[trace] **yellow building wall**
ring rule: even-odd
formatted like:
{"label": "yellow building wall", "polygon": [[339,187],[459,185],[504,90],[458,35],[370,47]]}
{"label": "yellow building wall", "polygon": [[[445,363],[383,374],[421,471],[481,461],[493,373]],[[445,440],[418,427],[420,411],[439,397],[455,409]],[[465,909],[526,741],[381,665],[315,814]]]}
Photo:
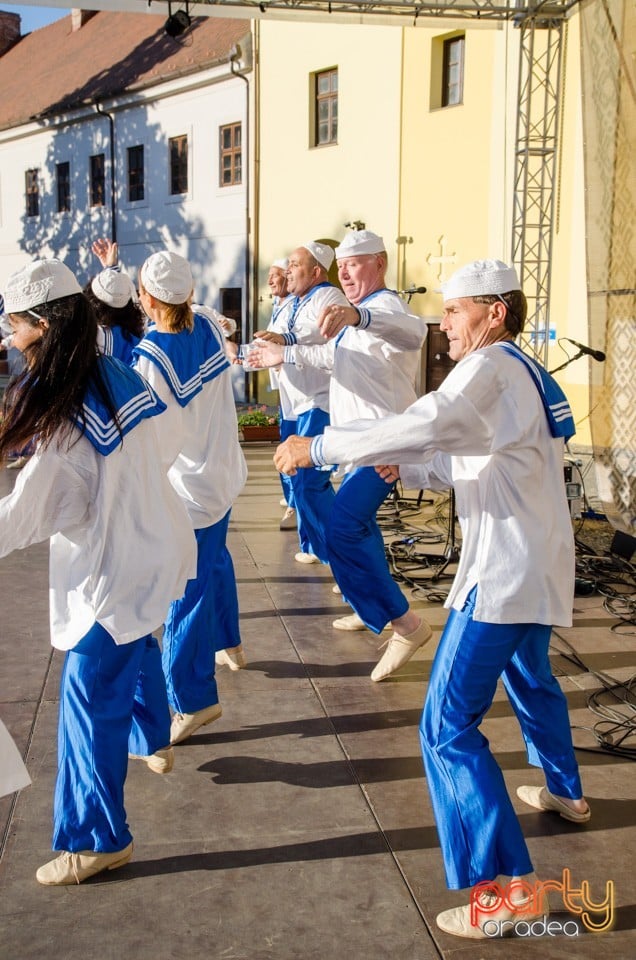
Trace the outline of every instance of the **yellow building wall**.
{"label": "yellow building wall", "polygon": [[[476,258],[495,257],[510,262],[513,209],[519,49],[519,32],[510,24],[474,29],[466,22],[463,104],[440,108],[436,84],[441,84],[441,63],[436,61],[441,39],[462,31],[440,27],[404,30],[404,73],[401,184],[399,232],[405,239],[400,267],[402,287],[426,285],[428,293],[413,298],[413,307],[424,316],[440,316],[442,298],[434,292],[456,267]],[[556,335],[549,348],[548,369],[559,366],[567,357],[557,340],[564,337],[587,343],[584,197],[578,17],[570,20],[563,50],[564,63],[555,195],[550,324]],[[579,360],[557,375],[572,405],[578,428],[576,443],[589,445],[588,361]]]}
{"label": "yellow building wall", "polygon": [[[359,219],[391,245],[397,235],[399,185],[401,45],[401,28],[391,27],[289,22],[259,22],[260,165],[260,195],[258,207],[258,290],[260,298],[258,328],[266,326],[272,309],[266,282],[268,266],[307,239],[341,240],[347,232],[344,223]],[[338,144],[310,147],[310,73],[338,67]],[[388,279],[395,282],[395,261],[393,256]]]}
{"label": "yellow building wall", "polygon": [[[261,21],[258,28],[260,116],[258,152],[260,183],[257,223],[259,329],[267,325],[272,307],[265,281],[269,264],[307,238],[343,238],[345,222],[358,219],[385,237],[390,260],[388,283],[399,289],[424,285],[429,292],[412,297],[411,308],[424,316],[437,317],[441,311],[440,283],[461,264],[481,256],[511,260],[519,49],[519,31],[509,23],[476,28],[465,22],[413,28]],[[563,52],[564,60],[555,196],[550,319],[556,338],[549,347],[548,369],[561,365],[566,356],[558,341],[565,337],[587,343],[584,194],[578,16],[569,20]],[[336,66],[339,72],[339,126],[338,145],[313,148],[309,145],[310,73]],[[445,108],[439,106],[441,40],[459,32],[466,33],[463,103]],[[576,444],[588,446],[589,362],[581,358],[557,375],[571,401],[579,428]]]}
{"label": "yellow building wall", "polygon": [[[400,233],[406,237],[404,280],[428,287],[428,293],[415,299],[418,312],[428,315],[440,315],[442,298],[434,292],[456,267],[474,258],[507,255],[504,230],[505,191],[500,169],[497,174],[500,188],[494,197],[491,185],[494,166],[500,167],[505,153],[505,128],[496,125],[496,113],[505,116],[505,89],[497,91],[494,81],[496,63],[493,55],[499,28],[465,31],[464,89],[463,103],[443,108],[435,105],[439,102],[437,88],[441,88],[441,62],[435,55],[441,38],[457,32],[440,27],[405,30],[402,162],[402,185],[400,215]],[[444,257],[446,262],[435,261],[436,257]]]}

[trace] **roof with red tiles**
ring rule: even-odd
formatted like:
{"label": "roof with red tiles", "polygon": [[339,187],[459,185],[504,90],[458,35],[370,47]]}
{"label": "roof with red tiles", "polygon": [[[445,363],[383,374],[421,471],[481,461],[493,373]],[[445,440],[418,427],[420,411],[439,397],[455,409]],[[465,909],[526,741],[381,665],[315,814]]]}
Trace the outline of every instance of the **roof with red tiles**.
{"label": "roof with red tiles", "polygon": [[226,61],[233,47],[250,32],[246,20],[203,17],[193,19],[191,29],[177,40],[168,36],[164,31],[165,16],[146,14],[98,12],[76,31],[72,31],[72,19],[70,15],[24,36],[0,58],[0,130],[130,91],[137,90]]}

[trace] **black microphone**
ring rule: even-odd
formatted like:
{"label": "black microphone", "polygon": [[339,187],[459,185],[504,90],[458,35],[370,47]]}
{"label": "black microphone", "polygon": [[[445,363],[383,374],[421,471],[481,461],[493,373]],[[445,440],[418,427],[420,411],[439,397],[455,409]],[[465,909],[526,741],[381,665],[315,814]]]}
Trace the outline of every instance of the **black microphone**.
{"label": "black microphone", "polygon": [[424,286],[420,286],[413,289],[408,291],[408,292],[416,294],[423,294],[427,292],[427,288]]}
{"label": "black microphone", "polygon": [[594,359],[600,362],[605,361],[606,355],[604,352],[593,349],[590,347],[579,343],[568,338],[563,338],[568,342],[577,347],[583,354],[591,356]]}

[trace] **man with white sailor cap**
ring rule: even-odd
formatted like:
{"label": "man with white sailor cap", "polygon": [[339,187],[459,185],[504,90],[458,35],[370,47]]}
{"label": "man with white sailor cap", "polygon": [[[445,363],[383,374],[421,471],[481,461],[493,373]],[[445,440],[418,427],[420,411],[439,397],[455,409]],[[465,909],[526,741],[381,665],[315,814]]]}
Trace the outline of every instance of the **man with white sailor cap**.
{"label": "man with white sailor cap", "polygon": [[[285,370],[289,364],[310,365],[331,371],[329,399],[332,425],[339,426],[363,419],[377,420],[402,411],[416,400],[415,383],[427,330],[424,320],[410,313],[396,293],[386,288],[387,255],[383,238],[367,229],[348,233],[336,251],[339,279],[349,303],[326,306],[320,318],[320,331],[329,338],[326,344],[317,346],[289,346],[284,349]],[[391,490],[371,466],[351,469],[348,456],[339,464],[347,471],[330,511],[327,528],[328,559],[339,589],[355,613],[335,619],[333,626],[339,630],[363,630],[367,627],[379,634],[390,624],[394,632],[380,661],[372,673],[372,680],[382,680],[400,666],[431,637],[430,626],[411,609],[407,599],[394,581],[387,564],[382,537],[376,521],[376,512]]]}
{"label": "man with white sailor cap", "polygon": [[445,605],[451,609],[433,663],[420,729],[423,758],[445,866],[447,883],[452,890],[472,886],[471,904],[446,910],[437,917],[438,926],[448,933],[473,938],[502,935],[518,920],[530,921],[549,912],[548,902],[530,897],[536,880],[529,854],[500,770],[479,727],[492,701],[498,679],[502,679],[522,729],[531,765],[542,767],[548,785],[518,787],[519,798],[535,809],[555,812],[576,824],[590,819],[573,750],[566,700],[549,667],[548,648],[552,625],[571,625],[574,578],[574,543],[563,479],[564,442],[575,430],[567,399],[551,376],[514,343],[526,319],[526,303],[515,269],[498,260],[477,260],[456,271],[442,289],[444,303],[441,327],[449,338],[451,359],[458,361],[438,390],[421,397],[402,414],[375,423],[333,427],[312,442],[308,456],[305,438],[293,438],[276,452],[277,469],[292,471],[300,465],[345,462],[374,465],[388,483],[400,476],[406,488],[454,489],[463,538],[460,564]]}
{"label": "man with white sailor cap", "polygon": [[[320,344],[326,341],[319,329],[319,319],[325,308],[331,305],[347,305],[344,294],[328,281],[328,272],[334,260],[334,251],[328,244],[318,241],[308,241],[298,246],[289,256],[286,274],[288,292],[294,296],[285,318],[284,332],[264,331],[255,334],[261,340],[281,344]],[[329,371],[309,366],[285,365],[279,370],[279,392],[281,408],[281,438],[294,434],[309,436],[320,435],[329,421]],[[294,557],[301,563],[328,562],[325,525],[335,495],[328,472],[311,468],[298,471],[291,479],[293,502],[296,512],[300,550]]]}
{"label": "man with white sailor cap", "polygon": [[[274,260],[269,269],[267,282],[272,298],[272,313],[267,328],[267,332],[283,335],[288,331],[288,323],[292,313],[295,297],[287,290],[287,271],[289,264],[289,259],[285,257]],[[288,530],[297,528],[297,522],[291,480],[287,475],[279,474],[284,497],[281,502],[286,508],[280,523],[280,530]],[[269,372],[270,384],[270,389],[280,391],[279,374],[279,368],[271,368]],[[284,424],[284,413],[281,403],[280,415],[281,429],[287,434],[294,432]]]}

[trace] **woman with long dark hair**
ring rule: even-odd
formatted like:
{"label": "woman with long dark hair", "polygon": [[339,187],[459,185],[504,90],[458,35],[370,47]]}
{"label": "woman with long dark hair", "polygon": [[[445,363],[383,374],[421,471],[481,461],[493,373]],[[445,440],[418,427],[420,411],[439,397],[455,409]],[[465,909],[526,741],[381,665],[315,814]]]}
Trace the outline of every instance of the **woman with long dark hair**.
{"label": "woman with long dark hair", "polygon": [[144,758],[155,772],[168,772],[173,763],[169,739],[170,718],[158,646],[150,633],[162,623],[170,601],[180,598],[195,566],[195,545],[186,513],[161,464],[154,420],[165,406],[145,381],[123,363],[96,350],[97,321],[72,272],[60,260],[37,260],[9,278],[4,297],[16,344],[26,357],[26,371],[8,387],[0,430],[0,464],[11,449],[36,439],[36,452],[19,477],[12,493],[0,501],[0,556],[50,537],[50,597],[51,637],[54,647],[66,651],[61,683],[58,736],[58,769],[54,805],[53,849],[62,853],[36,872],[42,884],[76,884],[98,872],[124,865],[132,855],[132,839],[126,820],[123,796],[129,753]]}

